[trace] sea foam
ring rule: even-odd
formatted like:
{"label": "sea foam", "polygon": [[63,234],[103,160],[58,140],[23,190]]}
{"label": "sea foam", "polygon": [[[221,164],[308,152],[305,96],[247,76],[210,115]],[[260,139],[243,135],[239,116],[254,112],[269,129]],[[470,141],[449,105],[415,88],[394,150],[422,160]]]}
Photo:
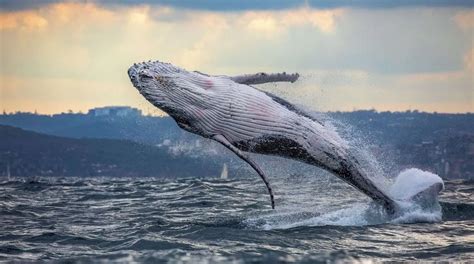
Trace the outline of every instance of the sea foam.
{"label": "sea foam", "polygon": [[318,208],[318,212],[308,212],[309,208],[300,208],[295,205],[277,210],[268,214],[253,216],[244,220],[244,224],[250,228],[254,228],[267,230],[278,229],[286,229],[307,226],[360,226],[386,224],[401,224],[426,222],[430,223],[434,222],[438,222],[442,220],[442,212],[441,207],[438,201],[438,195],[444,186],[441,178],[435,174],[415,168],[410,168],[399,173],[389,191],[390,196],[396,199],[400,207],[394,216],[387,214],[384,209],[377,205],[372,201],[366,203],[358,202],[352,203],[341,209],[335,209],[329,206],[326,208]]}

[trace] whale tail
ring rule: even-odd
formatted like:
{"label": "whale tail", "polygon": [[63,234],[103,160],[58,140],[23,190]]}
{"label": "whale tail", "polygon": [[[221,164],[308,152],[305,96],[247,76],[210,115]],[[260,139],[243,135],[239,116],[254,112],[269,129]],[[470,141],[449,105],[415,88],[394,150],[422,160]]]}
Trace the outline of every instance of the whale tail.
{"label": "whale tail", "polygon": [[392,215],[399,211],[399,206],[397,202],[393,197],[382,190],[365,172],[354,158],[350,158],[342,161],[341,163],[342,167],[337,170],[329,170],[334,173],[340,178],[366,195],[374,200],[378,204],[384,207],[388,214]]}
{"label": "whale tail", "polygon": [[437,202],[439,193],[444,189],[444,184],[442,179],[438,175],[415,168],[411,168],[403,171],[398,175],[393,185],[391,186],[390,191],[391,196],[398,201],[403,202],[412,202],[427,208],[432,206]]}

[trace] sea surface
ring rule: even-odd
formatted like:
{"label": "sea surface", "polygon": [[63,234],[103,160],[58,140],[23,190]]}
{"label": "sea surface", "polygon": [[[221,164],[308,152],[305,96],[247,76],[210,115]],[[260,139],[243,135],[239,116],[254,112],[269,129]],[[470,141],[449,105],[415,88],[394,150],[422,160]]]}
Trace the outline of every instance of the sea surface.
{"label": "sea surface", "polygon": [[251,262],[346,262],[410,261],[417,260],[440,261],[474,261],[474,181],[447,181],[440,197],[440,208],[412,209],[396,217],[388,217],[366,198],[343,182],[322,177],[302,177],[294,176],[274,181],[276,196],[276,210],[271,209],[269,199],[263,184],[258,178],[226,180],[216,179],[170,179],[136,178],[132,179],[118,178],[0,178],[0,262],[71,262],[88,263],[113,261],[119,263],[142,262],[192,263]]}

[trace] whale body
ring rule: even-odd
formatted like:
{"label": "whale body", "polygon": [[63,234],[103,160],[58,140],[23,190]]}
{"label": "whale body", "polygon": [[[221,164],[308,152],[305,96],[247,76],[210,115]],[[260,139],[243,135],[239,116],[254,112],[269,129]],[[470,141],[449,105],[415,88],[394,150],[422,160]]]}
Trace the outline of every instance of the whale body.
{"label": "whale body", "polygon": [[129,68],[128,74],[132,83],[148,101],[171,116],[181,128],[204,137],[212,139],[222,144],[248,163],[259,175],[266,185],[270,195],[272,207],[274,209],[274,199],[272,187],[263,171],[249,156],[247,152],[269,155],[275,155],[304,162],[321,168],[330,172],[368,196],[381,205],[392,215],[397,209],[396,201],[383,192],[367,175],[357,159],[352,155],[346,142],[332,129],[319,120],[294,106],[285,100],[267,92],[256,89],[249,85],[268,82],[285,81],[295,82],[299,74],[267,74],[263,73],[231,77],[227,76],[212,76],[198,72],[188,71],[170,64],[157,61],[134,64]]}

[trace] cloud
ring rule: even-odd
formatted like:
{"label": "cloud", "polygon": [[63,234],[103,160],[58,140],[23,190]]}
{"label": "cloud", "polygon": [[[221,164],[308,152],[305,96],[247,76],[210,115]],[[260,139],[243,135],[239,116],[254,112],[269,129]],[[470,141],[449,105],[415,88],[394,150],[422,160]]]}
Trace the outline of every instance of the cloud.
{"label": "cloud", "polygon": [[454,18],[458,26],[464,30],[471,30],[471,34],[473,34],[472,30],[474,30],[474,10],[464,10],[457,13]]}
{"label": "cloud", "polygon": [[84,17],[84,14],[94,21],[87,21],[87,23],[96,23],[103,24],[107,22],[111,22],[115,15],[114,12],[109,10],[100,8],[93,4],[63,3],[57,3],[34,10],[7,12],[0,12],[0,30],[14,30],[18,29],[23,30],[40,30],[45,28],[49,25],[67,26],[77,22]]}
{"label": "cloud", "polygon": [[[137,6],[144,5],[167,6],[182,9],[217,11],[222,11],[226,12],[233,11],[264,10],[275,10],[292,9],[304,6],[319,9],[348,8],[366,8],[373,9],[388,8],[411,7],[474,7],[473,1],[468,0],[400,0],[396,1],[388,0],[361,0],[357,1],[349,0],[262,0],[258,1],[250,0],[229,0],[225,1],[217,0],[202,0],[200,1],[186,0],[177,1],[173,0],[125,0],[119,1],[97,0],[93,3],[110,7],[113,6]],[[1,0],[0,5],[3,10],[17,10],[38,8],[47,5],[64,1],[54,0],[44,0],[40,1],[34,0]],[[65,0],[69,2],[83,3],[83,1],[75,0]]]}
{"label": "cloud", "polygon": [[25,12],[12,13],[0,14],[0,30],[10,30],[17,29],[29,31],[34,30],[40,30],[47,26],[48,22],[45,18],[32,11],[23,11]]}
{"label": "cloud", "polygon": [[282,9],[215,12],[202,9],[197,10],[177,8],[171,5],[128,5],[67,2],[38,6],[32,9],[0,13],[1,62],[0,77],[2,89],[2,100],[7,101],[8,109],[45,109],[49,112],[63,111],[72,106],[82,110],[95,105],[118,104],[131,104],[143,108],[148,106],[129,83],[126,71],[131,63],[152,59],[167,61],[190,70],[198,70],[212,74],[240,74],[260,71],[275,72],[300,72],[306,76],[292,86],[278,85],[275,89],[280,94],[290,96],[291,100],[322,110],[350,110],[354,108],[402,109],[410,106],[426,110],[447,111],[465,111],[472,108],[472,73],[468,74],[466,69],[472,70],[472,33],[462,28],[468,10],[461,8],[406,8],[384,9],[336,8],[316,9],[304,4]]}
{"label": "cloud", "polygon": [[[119,68],[104,61],[113,60],[122,64],[140,60],[157,59],[168,60],[191,68],[213,71],[228,71],[237,73],[244,70],[322,70],[326,69],[343,70],[358,70],[394,74],[438,71],[437,72],[455,71],[462,68],[466,45],[473,37],[469,34],[459,34],[454,23],[450,23],[452,17],[469,17],[451,9],[404,9],[382,10],[344,9],[313,9],[307,6],[289,10],[230,12],[225,13],[204,11],[182,11],[168,7],[154,7],[146,5],[116,8],[107,8],[95,4],[61,3],[33,10],[4,13],[0,13],[0,21],[5,21],[0,30],[3,38],[2,57],[6,72],[13,74],[46,74],[48,67],[59,68],[51,73],[100,77],[98,73]],[[23,29],[39,32],[34,34],[22,33]],[[13,50],[22,55],[17,57]],[[62,53],[69,56],[57,56]]]}
{"label": "cloud", "polygon": [[335,30],[336,22],[337,18],[343,15],[344,11],[343,9],[323,10],[315,10],[307,8],[299,8],[299,9],[286,13],[283,19],[283,23],[288,25],[297,26],[303,25],[309,23],[326,33],[332,32]]}
{"label": "cloud", "polygon": [[342,9],[324,10],[316,10],[305,7],[284,11],[275,11],[271,12],[265,11],[260,11],[246,12],[240,19],[240,24],[247,27],[248,29],[273,35],[277,34],[295,27],[310,25],[325,33],[329,33],[334,31],[336,26],[336,19],[344,14]]}

